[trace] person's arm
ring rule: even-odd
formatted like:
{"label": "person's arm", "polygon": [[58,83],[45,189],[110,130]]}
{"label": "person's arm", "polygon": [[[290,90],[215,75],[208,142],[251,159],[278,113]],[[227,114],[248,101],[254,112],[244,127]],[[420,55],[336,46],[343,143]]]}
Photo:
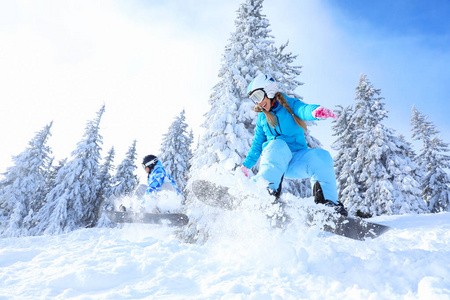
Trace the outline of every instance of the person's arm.
{"label": "person's arm", "polygon": [[292,103],[291,107],[295,115],[301,119],[307,121],[313,121],[318,119],[313,116],[313,111],[319,107],[321,107],[319,105],[311,104],[307,104],[298,99],[292,98],[291,99]]}
{"label": "person's arm", "polygon": [[323,120],[323,119],[332,118],[336,119],[338,117],[331,110],[322,106],[313,104],[307,104],[298,99],[290,98],[290,102],[292,103],[293,109],[293,113],[301,119],[306,121]]}
{"label": "person's arm", "polygon": [[175,189],[177,192],[177,194],[182,195],[183,195],[182,191],[179,189],[174,179],[168,174],[167,173],[167,178],[168,178],[172,185]]}
{"label": "person's arm", "polygon": [[250,169],[255,165],[259,158],[262,152],[262,147],[263,143],[267,141],[267,138],[265,134],[262,126],[260,125],[259,118],[258,119],[257,124],[255,130],[254,138],[251,147],[243,164],[246,168]]}
{"label": "person's arm", "polygon": [[162,186],[164,182],[165,176],[164,172],[162,168],[158,166],[156,166],[152,171],[149,177],[148,182],[148,187],[146,193],[147,194],[148,194],[159,191]]}

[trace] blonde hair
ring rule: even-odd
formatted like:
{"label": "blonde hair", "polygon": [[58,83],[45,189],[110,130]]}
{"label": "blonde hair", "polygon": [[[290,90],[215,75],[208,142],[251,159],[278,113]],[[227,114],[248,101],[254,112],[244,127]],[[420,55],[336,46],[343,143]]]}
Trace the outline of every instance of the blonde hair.
{"label": "blonde hair", "polygon": [[[291,114],[295,121],[297,125],[301,127],[304,131],[307,131],[307,126],[305,122],[301,119],[295,115],[283,96],[281,92],[277,92],[274,97],[274,101],[278,102]],[[277,121],[274,116],[270,111],[267,111],[260,107],[260,106],[256,105],[253,110],[258,113],[263,112],[265,115],[269,125],[273,128],[277,125]]]}

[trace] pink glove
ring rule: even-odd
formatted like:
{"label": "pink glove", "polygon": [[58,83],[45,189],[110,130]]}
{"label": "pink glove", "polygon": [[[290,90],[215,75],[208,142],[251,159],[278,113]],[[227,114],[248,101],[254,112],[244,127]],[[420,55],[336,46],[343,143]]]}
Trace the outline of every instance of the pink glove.
{"label": "pink glove", "polygon": [[336,119],[338,118],[331,110],[321,106],[317,107],[312,113],[313,118],[322,119],[332,118]]}
{"label": "pink glove", "polygon": [[244,174],[246,177],[250,177],[249,176],[250,169],[244,166],[243,167],[242,165],[241,170]]}

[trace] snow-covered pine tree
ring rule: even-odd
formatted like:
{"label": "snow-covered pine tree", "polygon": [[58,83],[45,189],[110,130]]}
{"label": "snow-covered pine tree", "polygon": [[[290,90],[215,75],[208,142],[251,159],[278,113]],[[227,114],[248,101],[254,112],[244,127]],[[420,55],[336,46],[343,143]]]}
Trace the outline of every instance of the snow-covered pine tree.
{"label": "snow-covered pine tree", "polygon": [[198,147],[198,143],[197,142],[197,147],[193,148],[194,140],[194,133],[192,129],[191,129],[189,133],[189,140],[191,141],[190,154],[189,152],[190,156],[188,162],[188,164],[187,168],[189,171],[186,176],[186,181],[188,181],[189,177],[189,173],[191,169],[191,163],[193,156],[193,151]]}
{"label": "snow-covered pine tree", "polygon": [[104,161],[100,168],[98,176],[98,180],[99,188],[97,197],[99,200],[100,205],[97,209],[96,215],[100,216],[98,222],[97,220],[96,226],[103,227],[113,227],[116,225],[112,222],[111,222],[107,216],[101,213],[102,210],[113,210],[112,191],[112,177],[111,173],[115,168],[113,164],[114,159],[115,155],[115,150],[112,146],[107,155],[104,159]]}
{"label": "snow-covered pine tree", "polygon": [[[416,156],[416,154],[411,143],[407,141],[404,135],[399,135],[399,139],[405,144],[406,148],[404,149],[405,153],[405,155],[409,157],[410,159],[415,160]],[[420,173],[420,168],[418,170],[419,172],[417,173]]]}
{"label": "snow-covered pine tree", "polygon": [[[292,52],[284,52],[289,44],[289,40],[286,43],[281,45],[280,48],[272,47],[274,51],[274,57],[272,69],[273,74],[278,83],[281,84],[281,91],[285,92],[299,99],[304,99],[293,91],[298,87],[304,84],[296,79],[301,73],[301,66],[293,65],[298,56],[293,54]],[[308,123],[313,125],[313,122]]]}
{"label": "snow-covered pine tree", "polygon": [[56,178],[59,171],[67,162],[68,159],[66,158],[63,159],[58,162],[58,165],[54,165],[53,162],[54,162],[54,158],[52,158],[51,162],[47,168],[46,175],[46,190],[48,191],[52,190],[55,186]]}
{"label": "snow-covered pine tree", "polygon": [[29,147],[23,152],[18,155],[13,157],[14,166],[8,167],[0,184],[2,188],[0,192],[0,206],[3,214],[8,219],[6,228],[3,233],[4,236],[20,236],[29,235],[29,231],[32,226],[31,216],[35,214],[40,207],[45,197],[46,189],[46,168],[52,159],[49,156],[51,153],[50,147],[46,144],[50,135],[50,131],[53,121],[35,135],[35,137],[28,143]]}
{"label": "snow-covered pine tree", "polygon": [[51,157],[44,168],[44,172],[46,179],[46,189],[47,191],[51,189],[48,187],[50,187],[53,181],[56,176],[57,175],[53,173],[54,167],[53,162],[54,164],[55,157]]}
{"label": "snow-covered pine tree", "polygon": [[[415,153],[412,147],[411,143],[408,142],[402,134],[398,136],[397,144],[398,150],[399,148],[400,157],[405,157],[405,164],[406,172],[410,175],[407,177],[401,176],[397,176],[393,179],[400,187],[400,185],[404,187],[404,194],[408,197],[412,199],[409,205],[412,206],[412,211],[417,212],[427,212],[429,211],[425,201],[424,200],[421,195],[420,185],[422,176],[422,173],[419,166],[415,160]],[[417,196],[420,200],[415,201]],[[407,213],[410,211],[405,211],[403,212]]]}
{"label": "snow-covered pine tree", "polygon": [[82,139],[77,145],[76,149],[71,153],[72,159],[66,164],[60,168],[55,180],[55,187],[46,195],[46,202],[34,219],[38,224],[33,230],[33,234],[58,234],[71,231],[80,228],[93,225],[97,217],[94,212],[97,205],[98,180],[99,165],[102,137],[99,133],[100,123],[101,118],[105,110],[105,106],[102,106],[95,119],[87,122],[85,132]]}
{"label": "snow-covered pine tree", "polygon": [[114,147],[111,147],[100,168],[98,176],[99,187],[98,194],[97,198],[102,202],[106,199],[110,197],[112,193],[112,177],[111,173],[115,168],[113,164],[114,159],[115,155],[115,151]]}
{"label": "snow-covered pine tree", "polygon": [[439,132],[434,124],[427,120],[428,116],[424,115],[413,107],[412,109],[413,113],[411,118],[412,132],[412,138],[422,142],[423,147],[416,159],[416,161],[422,171],[421,190],[421,195],[428,205],[431,212],[450,211],[450,178],[445,169],[450,169],[450,160],[448,144],[443,142],[439,136]]}
{"label": "snow-covered pine tree", "polygon": [[134,172],[137,168],[136,164],[135,164],[137,156],[136,149],[136,145],[137,141],[134,140],[122,162],[117,166],[116,173],[112,179],[113,185],[111,191],[111,195],[116,198],[126,196],[131,196],[135,190],[139,183],[137,175]]}
{"label": "snow-covered pine tree", "polygon": [[97,199],[99,200],[99,203],[102,203],[112,195],[112,176],[111,172],[115,169],[113,163],[115,155],[115,150],[112,146],[107,155],[104,159],[104,161],[100,168],[98,176],[98,183],[99,187]]}
{"label": "snow-covered pine tree", "polygon": [[182,190],[186,187],[189,168],[189,161],[192,157],[192,153],[191,146],[193,142],[192,135],[188,134],[187,129],[188,125],[186,123],[185,110],[183,109],[178,117],[176,116],[167,133],[163,135],[163,139],[160,151],[162,152],[158,156],[159,159],[164,166],[167,172],[175,181],[180,189]]}
{"label": "snow-covered pine tree", "polygon": [[[355,143],[356,155],[350,153],[349,158],[354,159],[346,172],[356,174],[355,178],[350,178],[350,190],[343,189],[343,195],[347,198],[341,199],[351,214],[356,214],[358,211],[364,215],[373,215],[409,213],[421,213],[427,211],[425,203],[419,196],[419,184],[411,174],[415,173],[416,165],[405,153],[406,145],[402,140],[395,136],[394,131],[381,123],[387,116],[387,112],[384,108],[383,98],[379,96],[380,90],[375,89],[366,76],[362,75],[356,91],[356,103],[354,111],[350,118],[356,136]],[[360,198],[356,198],[355,192],[360,192]]]}
{"label": "snow-covered pine tree", "polygon": [[[382,97],[376,97],[380,94],[380,90],[376,90],[371,83],[367,80],[365,75],[361,75],[358,87],[356,89],[356,103],[355,108],[347,118],[351,130],[353,145],[349,144],[342,144],[342,146],[350,146],[350,148],[340,150],[347,154],[339,158],[339,164],[343,169],[337,181],[341,184],[340,191],[341,200],[347,208],[351,214],[356,214],[360,216],[369,216],[377,214],[377,202],[381,199],[392,204],[392,198],[381,193],[374,199],[366,196],[366,192],[368,188],[366,183],[367,172],[363,172],[368,168],[368,163],[364,158],[364,154],[360,151],[366,151],[370,146],[370,141],[364,137],[369,137],[369,133],[365,134],[372,127],[374,128],[380,120],[386,117],[387,113],[383,108]],[[364,150],[363,145],[367,145]],[[373,108],[373,116],[371,110]],[[364,143],[360,145],[356,143]],[[368,116],[366,121],[366,114]]]}
{"label": "snow-covered pine tree", "polygon": [[[416,154],[411,143],[406,140],[405,136],[401,135],[400,134],[398,138],[399,138],[401,142],[401,145],[399,145],[400,150],[403,151],[404,155],[408,157],[412,162],[415,166],[414,170],[411,171],[411,174],[419,184],[423,181],[422,180],[423,173],[419,165],[417,164],[416,159]],[[424,200],[426,199],[421,198]]]}
{"label": "snow-covered pine tree", "polygon": [[351,202],[361,197],[359,193],[359,188],[353,184],[357,181],[354,177],[357,175],[351,172],[351,165],[355,160],[357,152],[355,148],[356,137],[355,132],[355,127],[350,119],[353,113],[353,109],[350,105],[346,108],[339,105],[337,110],[335,111],[339,118],[333,121],[333,129],[334,133],[333,135],[337,137],[336,141],[332,144],[332,148],[337,151],[337,155],[334,158],[334,165],[336,174],[339,199],[355,199],[350,201]]}
{"label": "snow-covered pine tree", "polygon": [[218,162],[227,169],[232,170],[241,165],[247,154],[252,142],[256,116],[252,110],[253,104],[246,94],[246,89],[251,80],[259,73],[271,74],[278,82],[281,91],[292,94],[295,88],[302,84],[294,79],[300,74],[300,67],[290,65],[296,57],[289,53],[283,53],[286,45],[281,46],[279,50],[274,47],[273,37],[270,32],[268,19],[262,13],[263,0],[247,0],[239,6],[235,22],[236,28],[235,32],[231,34],[228,45],[226,45],[219,74],[220,81],[214,88],[209,101],[211,108],[209,112],[205,114],[206,119],[202,126],[207,129],[202,136],[200,144],[194,153],[192,164],[193,170],[199,170],[203,167],[209,167]]}

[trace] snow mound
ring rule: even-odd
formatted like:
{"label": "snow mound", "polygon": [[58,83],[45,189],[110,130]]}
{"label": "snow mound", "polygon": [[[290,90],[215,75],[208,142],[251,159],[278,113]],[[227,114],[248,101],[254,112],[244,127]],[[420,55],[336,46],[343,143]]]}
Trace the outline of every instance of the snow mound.
{"label": "snow mound", "polygon": [[[141,224],[127,224],[121,229],[100,228],[84,229],[61,235],[1,239],[0,255],[0,294],[3,299],[247,299],[405,299],[410,300],[449,299],[450,281],[450,249],[447,244],[450,239],[450,213],[428,215],[383,216],[372,220],[397,228],[376,239],[362,242],[331,235],[324,235],[295,224],[284,232],[251,226],[234,232],[224,230],[222,235],[215,235],[203,244],[187,244],[175,238],[171,228]],[[259,218],[249,219],[253,222]]]}

